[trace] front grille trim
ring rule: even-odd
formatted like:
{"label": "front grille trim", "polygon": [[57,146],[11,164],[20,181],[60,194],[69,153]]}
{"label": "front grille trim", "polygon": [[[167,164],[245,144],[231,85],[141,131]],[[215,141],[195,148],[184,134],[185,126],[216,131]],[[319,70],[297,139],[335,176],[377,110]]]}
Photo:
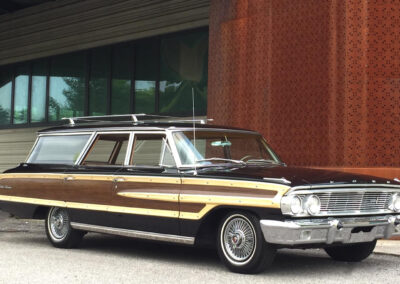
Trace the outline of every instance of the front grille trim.
{"label": "front grille trim", "polygon": [[394,214],[392,210],[388,209],[390,197],[395,193],[399,193],[400,189],[396,188],[381,188],[377,187],[359,188],[352,188],[354,187],[346,188],[341,187],[339,188],[327,188],[323,189],[319,188],[315,188],[306,190],[301,190],[291,191],[289,195],[297,195],[304,201],[305,197],[310,194],[313,194],[319,197],[321,201],[321,209],[320,213],[314,216],[336,216],[359,215],[384,214]]}

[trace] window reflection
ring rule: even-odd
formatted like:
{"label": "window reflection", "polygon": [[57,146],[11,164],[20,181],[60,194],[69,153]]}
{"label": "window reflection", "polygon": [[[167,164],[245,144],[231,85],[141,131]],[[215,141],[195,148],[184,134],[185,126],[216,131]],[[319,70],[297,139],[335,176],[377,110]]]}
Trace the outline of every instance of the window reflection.
{"label": "window reflection", "polygon": [[89,115],[105,115],[107,112],[107,81],[108,75],[110,71],[110,62],[109,57],[110,55],[109,48],[94,49],[91,54],[91,68],[89,86]]}
{"label": "window reflection", "polygon": [[27,123],[28,98],[29,78],[29,69],[27,65],[23,66],[18,66],[16,69],[15,86],[14,109],[14,124],[20,124]]}
{"label": "window reflection", "polygon": [[50,84],[49,113],[49,121],[57,121],[64,117],[82,116],[84,113],[84,104],[85,82],[84,74],[85,66],[85,58],[83,53],[75,53],[54,57],[51,62]]}
{"label": "window reflection", "polygon": [[[195,93],[196,115],[205,115],[207,104],[207,72],[208,30],[199,30],[138,40],[133,42],[98,48],[88,51],[59,55],[46,59],[0,68],[0,125],[13,123],[18,124],[59,121],[64,117],[91,115],[122,114],[134,112],[139,113],[175,115],[179,116],[192,115],[192,89]],[[30,101],[30,112],[28,109]]]}
{"label": "window reflection", "polygon": [[158,41],[154,39],[139,42],[136,46],[136,68],[135,79],[136,77],[135,86],[135,112],[140,113],[150,113],[150,114],[155,112],[155,95],[156,77],[158,72],[157,68],[158,64],[157,62],[158,54]]}
{"label": "window reflection", "polygon": [[0,69],[0,125],[10,124],[11,102],[12,79],[12,76],[10,72],[4,68],[5,69]]}
{"label": "window reflection", "polygon": [[113,52],[112,90],[111,114],[126,114],[131,112],[130,104],[131,84],[133,57],[133,51],[130,45],[122,45],[114,47]]}
{"label": "window reflection", "polygon": [[43,122],[45,119],[46,94],[46,87],[47,65],[47,61],[42,60],[33,63],[32,68],[32,82],[31,97],[32,95],[31,102],[31,123],[39,122]]}
{"label": "window reflection", "polygon": [[192,88],[194,92],[196,108],[196,115],[205,115],[207,106],[207,69],[208,33],[204,31],[198,31],[180,35],[176,35],[165,38],[161,42],[161,59],[160,82],[160,113],[167,114],[171,114],[190,115],[192,107]]}

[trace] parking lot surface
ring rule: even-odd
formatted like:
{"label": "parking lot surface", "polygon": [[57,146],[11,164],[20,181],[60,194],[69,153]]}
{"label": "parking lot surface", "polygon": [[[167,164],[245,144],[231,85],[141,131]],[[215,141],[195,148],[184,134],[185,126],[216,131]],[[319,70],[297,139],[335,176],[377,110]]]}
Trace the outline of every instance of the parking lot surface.
{"label": "parking lot surface", "polygon": [[0,283],[157,283],[312,283],[395,283],[400,275],[400,256],[375,254],[362,263],[346,263],[332,261],[322,250],[280,250],[272,267],[260,275],[240,275],[229,272],[220,263],[215,251],[195,248],[148,242],[96,234],[87,234],[79,248],[69,250],[53,248],[48,242],[44,233],[43,222],[18,220],[12,219],[6,220],[0,220]]}

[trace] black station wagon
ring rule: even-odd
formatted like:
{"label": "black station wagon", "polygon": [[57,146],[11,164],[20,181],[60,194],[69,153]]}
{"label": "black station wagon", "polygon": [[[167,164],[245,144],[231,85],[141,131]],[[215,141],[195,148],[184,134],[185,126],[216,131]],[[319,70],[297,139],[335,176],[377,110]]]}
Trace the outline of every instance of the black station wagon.
{"label": "black station wagon", "polygon": [[69,124],[40,131],[36,142],[26,162],[0,175],[0,207],[20,217],[45,219],[47,237],[55,247],[67,248],[76,247],[86,232],[95,232],[190,245],[215,245],[222,261],[231,271],[243,273],[257,273],[272,263],[277,249],[321,247],[335,260],[348,261],[361,261],[371,254],[378,239],[400,235],[400,185],[398,181],[344,173],[288,166],[282,162],[259,133],[249,130],[207,125],[201,120],[186,121],[140,115],[69,118]]}

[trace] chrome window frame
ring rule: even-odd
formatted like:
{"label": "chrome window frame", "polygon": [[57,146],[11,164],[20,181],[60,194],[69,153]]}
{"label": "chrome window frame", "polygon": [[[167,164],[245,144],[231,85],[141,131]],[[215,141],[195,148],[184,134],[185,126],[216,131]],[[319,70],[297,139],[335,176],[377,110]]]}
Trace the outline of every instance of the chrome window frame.
{"label": "chrome window frame", "polygon": [[[160,135],[160,134],[165,136],[167,143],[169,143],[169,147],[171,148],[172,154],[173,157],[175,162],[175,166],[179,169],[179,166],[180,162],[177,158],[177,153],[178,152],[174,153],[175,145],[173,144],[173,140],[171,140],[171,135],[167,129],[163,130],[156,130],[152,131],[146,130],[140,131],[142,130],[133,130],[132,133],[133,134],[132,139],[132,143],[130,146],[130,152],[128,157],[127,155],[127,161],[128,161],[125,167],[135,168],[135,166],[129,164],[129,159],[133,153],[133,145],[137,134],[149,134]],[[165,165],[161,165],[161,167],[170,167]]]}
{"label": "chrome window frame", "polygon": [[113,134],[127,134],[129,135],[127,147],[128,147],[125,156],[123,165],[105,165],[100,166],[94,165],[90,167],[122,167],[126,165],[127,161],[127,155],[129,151],[129,147],[132,137],[132,131],[96,131],[95,133],[94,131],[90,141],[91,142],[84,147],[84,151],[80,157],[79,158],[79,162],[76,163],[76,165],[85,166],[81,164],[83,162],[83,158],[87,155],[87,153],[91,147],[95,142],[98,135],[108,134],[112,135]]}
{"label": "chrome window frame", "polygon": [[67,136],[86,135],[90,135],[88,139],[77,158],[73,164],[64,164],[67,165],[77,165],[77,163],[81,158],[87,147],[92,140],[93,138],[94,132],[70,132],[68,133],[46,133],[38,134],[38,135],[34,144],[30,151],[26,160],[25,163],[30,164],[28,163],[36,164],[40,164],[38,163],[32,163],[31,160],[34,149],[36,148],[40,138],[42,137],[61,136]]}
{"label": "chrome window frame", "polygon": [[[73,165],[81,165],[83,159],[99,134],[130,134],[125,159],[123,165],[108,165],[111,167],[134,167],[129,161],[133,151],[133,146],[135,139],[135,135],[140,134],[160,134],[165,135],[168,144],[175,162],[175,165],[178,170],[184,170],[193,169],[195,165],[182,165],[182,163],[173,136],[175,132],[193,131],[193,128],[189,127],[175,127],[174,126],[167,128],[161,128],[147,127],[134,129],[130,128],[119,130],[114,129],[101,131],[84,131],[80,132],[72,131],[67,131],[58,133],[56,132],[43,133],[39,134],[25,162],[29,164],[29,159],[41,136],[60,136],[83,135],[90,135],[88,140],[77,159]],[[200,129],[195,131],[221,132],[220,131],[237,133],[241,133],[259,135],[265,140],[258,132],[247,130],[242,130],[218,128]]]}

